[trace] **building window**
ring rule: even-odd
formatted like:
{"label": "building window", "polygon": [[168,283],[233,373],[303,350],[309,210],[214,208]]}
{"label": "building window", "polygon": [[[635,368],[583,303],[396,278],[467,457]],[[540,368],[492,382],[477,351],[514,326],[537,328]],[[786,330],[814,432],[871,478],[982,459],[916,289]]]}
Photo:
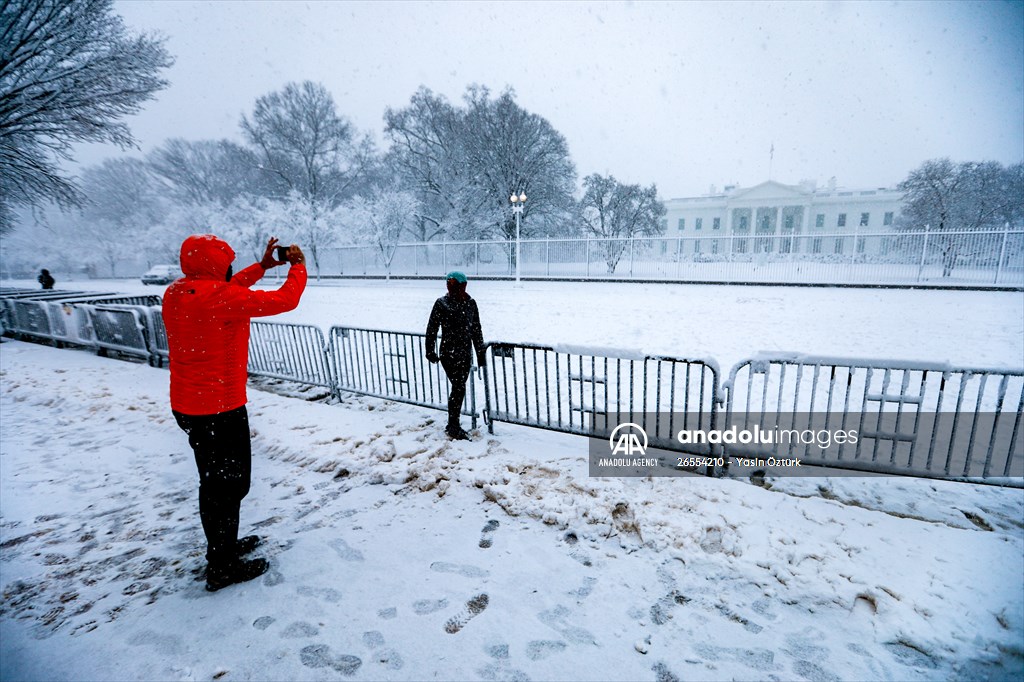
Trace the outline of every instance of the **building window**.
{"label": "building window", "polygon": [[678,221],[678,230],[682,232],[685,228],[685,218],[679,218]]}
{"label": "building window", "polygon": [[857,239],[856,251],[858,254],[862,254],[865,252],[866,244],[866,238],[861,237]]}
{"label": "building window", "polygon": [[696,218],[695,221],[695,230],[697,230],[698,231],[702,229],[702,218]]}
{"label": "building window", "polygon": [[825,214],[817,214],[816,216],[815,227],[819,228],[823,228],[825,225]]}
{"label": "building window", "polygon": [[660,225],[661,223],[662,232],[667,231],[668,221],[667,219],[662,219]]}
{"label": "building window", "polygon": [[717,230],[720,229],[721,222],[720,218],[716,217],[714,218],[713,219],[713,230]]}
{"label": "building window", "polygon": [[835,240],[834,251],[835,254],[843,254],[843,246],[844,238],[838,238]]}
{"label": "building window", "polygon": [[[719,245],[717,240],[716,240],[712,242],[711,249],[711,253],[713,254],[717,254],[718,252]],[[716,221],[719,219],[715,219]]]}
{"label": "building window", "polygon": [[784,226],[786,230],[792,230],[794,227],[794,215],[787,215],[784,219]]}
{"label": "building window", "polygon": [[894,213],[892,212],[885,212],[883,221],[883,225],[888,226],[892,225],[893,221]]}
{"label": "building window", "polygon": [[740,216],[738,229],[745,232],[748,228],[748,217],[744,215],[745,216]]}
{"label": "building window", "polygon": [[[696,240],[694,246],[694,254],[700,254],[701,252],[701,247],[700,240]],[[699,221],[701,219],[697,219],[699,223]],[[695,228],[698,229],[700,228]]]}
{"label": "building window", "polygon": [[838,215],[837,224],[838,227],[846,227],[846,213],[841,213]]}
{"label": "building window", "polygon": [[769,216],[765,215],[762,220],[761,225],[761,231],[770,231],[770,220]]}
{"label": "building window", "polygon": [[822,237],[812,239],[812,253],[817,254],[821,253],[822,247]]}
{"label": "building window", "polygon": [[870,214],[866,212],[860,214],[860,220],[859,224],[861,227],[868,226],[869,222]]}
{"label": "building window", "polygon": [[741,239],[736,242],[736,253],[746,253],[747,249],[747,239]]}

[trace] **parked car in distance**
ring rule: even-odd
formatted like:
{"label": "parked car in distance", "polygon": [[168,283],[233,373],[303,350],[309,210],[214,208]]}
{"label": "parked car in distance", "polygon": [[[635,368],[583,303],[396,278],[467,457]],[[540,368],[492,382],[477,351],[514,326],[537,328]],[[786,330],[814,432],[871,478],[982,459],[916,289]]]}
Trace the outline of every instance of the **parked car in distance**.
{"label": "parked car in distance", "polygon": [[183,276],[176,265],[164,264],[154,266],[142,276],[141,280],[144,285],[155,284],[168,284]]}

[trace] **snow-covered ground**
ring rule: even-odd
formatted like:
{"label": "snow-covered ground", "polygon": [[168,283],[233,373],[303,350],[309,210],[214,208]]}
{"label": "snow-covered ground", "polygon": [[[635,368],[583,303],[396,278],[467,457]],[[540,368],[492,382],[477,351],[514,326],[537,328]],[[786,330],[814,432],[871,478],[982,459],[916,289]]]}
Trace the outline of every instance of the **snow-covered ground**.
{"label": "snow-covered ground", "polygon": [[[272,570],[259,580],[210,595],[196,579],[204,548],[196,507],[196,475],[187,441],[168,413],[166,370],[7,340],[0,347],[0,679],[428,679],[541,680],[806,679],[1009,679],[1024,673],[1024,490],[911,479],[855,478],[775,480],[769,490],[744,481],[683,477],[650,480],[588,478],[585,439],[502,424],[468,443],[443,439],[440,412],[364,398],[333,405],[249,389],[254,451],[253,488],[243,505],[243,531],[265,533]],[[943,361],[960,365],[1021,367],[1024,354],[1021,294],[640,285],[473,282],[488,338],[635,348],[677,355],[715,357],[725,367],[759,349]],[[419,331],[441,283],[347,282],[310,288],[298,309],[281,320]],[[75,283],[76,287],[156,292],[137,283]]]}
{"label": "snow-covered ground", "polygon": [[[762,351],[795,351],[803,354],[946,362],[958,367],[1024,368],[1024,294],[1019,292],[607,283],[583,282],[522,282],[470,280],[468,291],[478,300],[486,339],[495,340],[607,347],[692,358],[713,357],[726,372],[738,361]],[[332,324],[401,331],[423,332],[434,299],[445,292],[441,278],[436,282],[417,280],[311,281],[298,309],[272,320],[318,325],[326,331]],[[162,294],[165,287],[144,286],[137,280],[86,280],[58,283],[59,288],[133,293]],[[262,281],[274,288],[273,274]],[[35,289],[39,284],[25,281],[19,284]]]}

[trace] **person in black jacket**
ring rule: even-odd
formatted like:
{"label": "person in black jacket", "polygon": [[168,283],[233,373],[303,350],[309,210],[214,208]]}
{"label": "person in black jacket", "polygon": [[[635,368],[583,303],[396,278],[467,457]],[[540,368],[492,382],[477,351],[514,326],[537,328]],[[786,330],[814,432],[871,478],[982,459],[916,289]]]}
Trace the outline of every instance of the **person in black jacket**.
{"label": "person in black jacket", "polygon": [[43,290],[52,290],[55,283],[55,280],[47,269],[42,269],[40,274],[37,278],[37,280],[41,285]]}
{"label": "person in black jacket", "polygon": [[[478,366],[484,366],[485,354],[481,323],[476,302],[466,293],[467,279],[463,273],[454,271],[446,275],[448,294],[437,299],[432,309],[426,331],[426,357],[432,364],[440,361],[451,384],[451,390],[448,401],[448,422],[446,433],[451,439],[468,440],[469,436],[460,426],[460,412],[466,391],[466,384],[471,368],[473,346],[476,351]],[[436,350],[436,340],[439,327],[441,332],[440,356]]]}

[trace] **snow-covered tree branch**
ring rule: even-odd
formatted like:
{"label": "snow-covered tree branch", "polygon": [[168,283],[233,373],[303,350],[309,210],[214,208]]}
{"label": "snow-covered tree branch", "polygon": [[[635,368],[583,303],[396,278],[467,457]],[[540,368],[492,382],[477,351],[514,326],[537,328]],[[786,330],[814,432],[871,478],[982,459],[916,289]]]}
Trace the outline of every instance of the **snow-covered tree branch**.
{"label": "snow-covered tree branch", "polygon": [[17,205],[37,206],[51,200],[64,207],[81,205],[85,197],[74,180],[59,169],[60,160],[70,160],[74,142],[109,142],[125,148],[135,144],[124,117],[140,112],[142,104],[168,84],[158,74],[173,63],[160,36],[130,33],[112,9],[112,0],[6,0],[0,7],[0,178],[5,189],[0,197],[0,233],[12,228],[12,208]]}

